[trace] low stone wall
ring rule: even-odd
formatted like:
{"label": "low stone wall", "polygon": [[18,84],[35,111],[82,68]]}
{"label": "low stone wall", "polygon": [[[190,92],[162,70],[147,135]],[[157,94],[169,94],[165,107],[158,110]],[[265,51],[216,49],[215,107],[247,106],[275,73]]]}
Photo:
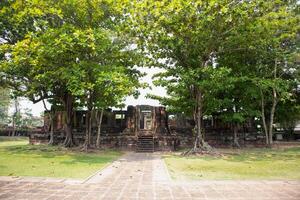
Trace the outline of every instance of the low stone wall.
{"label": "low stone wall", "polygon": [[[15,132],[15,136],[29,136],[32,131],[33,130],[16,130]],[[0,136],[11,136],[13,131],[9,129],[10,130],[4,129],[0,129]]]}
{"label": "low stone wall", "polygon": [[[134,151],[136,150],[137,142],[137,138],[136,136],[124,135],[119,135],[111,136],[103,135],[105,136],[101,136],[101,146],[104,148],[113,148],[123,150],[130,150]],[[155,137],[154,139],[154,143],[155,151],[172,151],[177,149],[182,145],[186,146],[188,140],[183,140],[183,138],[179,139],[175,136],[163,136],[159,137]],[[49,140],[49,134],[31,134],[29,137],[29,143],[32,144],[47,144]],[[84,136],[83,134],[79,135],[78,134],[74,134],[74,142],[78,145],[80,145],[84,143]],[[59,134],[54,134],[54,144],[59,144],[63,143],[65,137]],[[92,141],[96,141],[96,136],[92,136]],[[180,140],[184,141],[181,144]]]}
{"label": "low stone wall", "polygon": [[29,144],[33,145],[36,144],[47,144],[49,140],[49,135],[47,134],[41,134],[35,133],[31,133],[29,136]]}
{"label": "low stone wall", "polygon": [[[159,136],[154,138],[154,146],[156,151],[172,151],[176,150],[180,148],[188,148],[193,146],[195,138],[193,136],[175,135],[168,135],[166,136]],[[137,142],[137,137],[130,135],[125,135],[119,134],[109,135],[105,134],[101,136],[101,146],[104,148],[114,148],[124,150],[136,150]],[[231,147],[233,143],[232,135],[228,134],[226,136],[222,134],[213,134],[206,136],[205,140],[212,146],[222,148],[227,147]],[[241,147],[258,147],[265,146],[265,139],[262,135],[254,134],[250,134],[248,135],[239,135],[239,143]],[[33,133],[29,137],[30,144],[47,144],[49,140],[49,134]],[[84,143],[85,135],[82,133],[74,133],[74,141],[76,145],[80,145]],[[64,139],[64,135],[61,133],[54,133],[54,144],[58,144],[63,143]],[[92,141],[96,141],[96,135],[92,135]]]}
{"label": "low stone wall", "polygon": [[[104,148],[115,148],[123,150],[134,150],[136,149],[136,145],[137,141],[135,136],[102,136],[101,139],[101,146]],[[96,141],[96,138],[94,138],[94,141]]]}

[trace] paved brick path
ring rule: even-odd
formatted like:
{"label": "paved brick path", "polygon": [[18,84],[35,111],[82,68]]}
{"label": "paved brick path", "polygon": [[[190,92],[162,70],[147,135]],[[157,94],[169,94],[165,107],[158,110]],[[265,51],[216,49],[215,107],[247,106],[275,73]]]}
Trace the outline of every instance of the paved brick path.
{"label": "paved brick path", "polygon": [[46,199],[53,199],[57,200],[68,199],[72,200],[83,199],[91,200],[98,199],[110,200],[111,199],[138,199],[145,200],[150,199],[183,200],[187,199],[210,200],[249,200],[253,199],[258,200],[300,200],[300,181],[205,181],[179,182],[171,181],[167,171],[163,162],[158,154],[130,153],[100,172],[97,173],[92,177],[85,181],[65,179],[35,178],[22,178],[0,177],[0,199],[31,199],[35,200]]}

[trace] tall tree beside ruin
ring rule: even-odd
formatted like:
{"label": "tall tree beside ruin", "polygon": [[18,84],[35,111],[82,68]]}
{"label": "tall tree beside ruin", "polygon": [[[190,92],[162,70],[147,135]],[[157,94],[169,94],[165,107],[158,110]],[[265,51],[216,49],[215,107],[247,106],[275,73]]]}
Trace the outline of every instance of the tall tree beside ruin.
{"label": "tall tree beside ruin", "polygon": [[[1,39],[0,52],[1,58],[0,69],[3,82],[9,86],[14,92],[16,96],[23,96],[29,98],[34,103],[53,97],[56,93],[58,86],[51,88],[54,85],[50,83],[50,79],[44,81],[42,78],[45,72],[39,64],[31,54],[32,52],[37,50],[37,43],[30,43],[30,38],[36,37],[44,33],[48,29],[55,27],[59,27],[62,23],[62,14],[60,9],[58,9],[57,4],[52,5],[54,1],[25,1],[18,0],[14,1],[6,1],[1,4],[0,21],[1,25],[0,34]],[[19,59],[24,59],[24,63],[23,61]]]}
{"label": "tall tree beside ruin", "polygon": [[[243,76],[248,82],[245,89],[251,92],[245,94],[243,98],[246,97],[243,103],[243,107],[248,106],[247,99],[251,102],[255,102],[259,107],[252,107],[253,112],[260,111],[260,115],[266,138],[266,145],[272,145],[273,141],[273,126],[278,103],[292,98],[293,89],[292,85],[294,85],[297,65],[294,61],[295,54],[297,51],[297,44],[299,28],[299,18],[296,13],[297,6],[295,1],[272,1],[268,2],[264,1],[256,4],[256,15],[252,16],[250,21],[238,30],[239,35],[231,35],[227,42],[223,44],[223,53],[220,53],[219,64],[230,67],[234,73],[235,78]],[[240,51],[229,51],[233,46],[239,47]]]}
{"label": "tall tree beside ruin", "polygon": [[[83,96],[86,86],[84,83],[85,67],[93,67],[88,64],[94,64],[101,61],[105,62],[104,58],[98,59],[103,53],[102,42],[103,33],[110,30],[114,32],[114,26],[120,21],[114,5],[112,1],[92,1],[88,0],[82,1],[58,1],[54,4],[51,0],[35,1],[24,1],[19,0],[5,4],[1,9],[1,14],[5,13],[10,17],[5,17],[2,23],[6,24],[5,28],[1,29],[2,37],[5,41],[1,46],[1,75],[4,74],[6,82],[15,90],[18,95],[27,97],[35,103],[42,100],[54,98],[59,100],[63,106],[66,113],[66,119],[65,126],[66,138],[64,142],[65,146],[69,147],[74,145],[72,130],[72,119],[74,106],[76,101]],[[106,40],[118,40],[118,35],[114,36],[110,35]],[[20,33],[21,36],[17,39],[13,39],[14,33]],[[126,62],[132,58],[127,56],[121,58]],[[132,77],[139,77],[136,74]],[[135,70],[131,72],[134,74]]]}
{"label": "tall tree beside ruin", "polygon": [[[191,71],[178,74],[175,71],[157,74],[155,78],[154,84],[160,86],[165,87],[167,91],[167,97],[160,97],[156,95],[148,95],[152,98],[159,100],[164,105],[168,106],[168,109],[180,113],[182,113],[187,116],[192,116],[196,123],[197,116],[195,98],[193,91],[194,86],[193,86],[195,78],[199,78],[201,72],[201,81],[197,81],[197,87],[201,88],[205,95],[201,101],[201,119],[195,129],[196,136],[198,136],[194,144],[194,148],[187,152],[187,154],[195,152],[199,149],[209,151],[213,149],[205,142],[204,128],[202,126],[202,117],[212,115],[224,108],[225,105],[232,100],[225,98],[223,94],[227,91],[232,89],[233,87],[232,79],[230,78],[231,74],[231,70],[227,68],[221,67],[216,69],[212,68],[199,69],[196,73],[194,70],[191,74]],[[198,127],[202,127],[199,131]],[[202,146],[198,146],[200,142]],[[201,135],[198,134],[201,130]]]}
{"label": "tall tree beside ruin", "polygon": [[[193,152],[209,149],[209,145],[204,141],[202,129],[203,129],[202,122],[205,98],[209,95],[209,91],[204,88],[207,71],[214,73],[214,69],[218,70],[215,65],[218,54],[223,49],[220,49],[230,33],[235,32],[236,28],[248,22],[249,9],[253,9],[253,3],[236,1],[216,0],[218,1],[185,1],[181,0],[175,1],[153,1],[149,0],[140,2],[136,4],[134,10],[139,10],[139,13],[132,12],[131,16],[133,25],[137,26],[136,35],[141,38],[143,42],[141,45],[150,56],[157,65],[162,67],[173,77],[177,78],[176,83],[179,85],[186,85],[185,90],[189,97],[191,112],[196,123],[196,138]],[[173,84],[174,79],[168,83]],[[167,85],[168,81],[163,84]]]}
{"label": "tall tree beside ruin", "polygon": [[300,54],[298,53],[297,53],[292,57],[293,67],[292,69],[293,73],[284,75],[287,76],[291,79],[295,80],[291,86],[291,91],[292,96],[288,100],[279,102],[278,107],[276,111],[275,120],[277,124],[278,122],[283,129],[284,129],[285,133],[292,135],[296,126],[300,121]]}
{"label": "tall tree beside ruin", "polygon": [[[231,66],[218,64],[218,59],[226,54],[235,53],[244,53],[246,49],[250,52],[256,52],[252,55],[258,56],[264,60],[253,58],[258,61],[249,66],[262,75],[257,79],[250,74],[246,74],[254,83],[256,79],[261,84],[264,96],[271,91],[273,102],[271,110],[269,128],[271,126],[279,93],[284,94],[286,90],[284,84],[280,84],[278,73],[279,60],[283,67],[284,63],[282,59],[275,61],[282,52],[281,45],[285,48],[289,49],[289,42],[282,43],[283,39],[296,35],[297,25],[297,19],[291,8],[297,3],[294,1],[264,1],[260,0],[250,1],[230,1],[226,0],[206,1],[152,1],[150,0],[137,3],[130,16],[132,20],[132,27],[139,27],[134,30],[136,35],[142,40],[141,46],[150,57],[153,58],[152,63],[165,69],[170,77],[170,81],[164,81],[164,85],[172,84],[185,85],[185,90],[190,98],[190,103],[196,125],[197,134],[194,151],[205,149],[205,143],[203,139],[201,121],[202,121],[205,99],[209,97],[209,90],[201,86],[205,78],[205,69],[216,69],[223,67],[231,68]],[[273,82],[264,78],[272,74]],[[138,14],[133,11],[139,10]],[[272,135],[270,130],[268,136]],[[283,23],[287,18],[287,23]],[[273,61],[269,59],[273,56]],[[190,77],[184,79],[183,76]]]}
{"label": "tall tree beside ruin", "polygon": [[[100,73],[96,82],[97,84],[96,88],[94,104],[96,112],[97,124],[97,132],[96,147],[99,148],[101,147],[100,142],[101,144],[101,126],[103,117],[104,109],[111,107],[124,107],[123,103],[126,97],[130,95],[137,97],[139,94],[136,88],[144,87],[144,85],[138,81],[142,75],[139,71],[125,67],[121,59],[118,59],[119,67],[112,67],[113,71],[111,70],[105,70]],[[125,53],[130,55],[130,52],[126,52],[122,51],[122,53],[118,56],[125,57],[121,55]]]}
{"label": "tall tree beside ruin", "polygon": [[134,68],[134,65],[138,63],[139,58],[134,49],[126,48],[131,44],[129,39],[125,40],[125,36],[119,37],[111,32],[98,29],[93,36],[94,40],[88,43],[93,44],[96,48],[85,52],[90,59],[81,61],[81,59],[78,60],[81,76],[78,77],[76,86],[81,85],[83,87],[77,87],[74,89],[78,94],[81,104],[87,108],[87,115],[86,140],[84,145],[84,149],[91,147],[92,129],[92,124],[93,114],[97,113],[97,121],[98,133],[96,146],[100,147],[100,132],[103,113],[105,108],[118,106],[127,95],[135,94],[136,89],[140,87],[139,78],[142,74]]}
{"label": "tall tree beside ruin", "polygon": [[297,50],[297,35],[299,31],[299,18],[294,11],[293,5],[282,3],[277,7],[273,7],[270,12],[265,15],[259,20],[257,20],[257,37],[261,38],[261,40],[264,40],[264,44],[258,44],[258,51],[260,54],[257,59],[257,74],[258,80],[255,81],[257,86],[260,91],[261,109],[261,115],[266,136],[266,142],[270,147],[273,143],[273,127],[276,109],[279,102],[287,100],[292,96],[291,85],[294,80],[289,78],[287,75],[292,74],[295,67],[295,64],[291,58]]}
{"label": "tall tree beside ruin", "polygon": [[232,137],[233,135],[232,146],[235,147],[240,148],[239,137],[239,132],[247,120],[250,120],[259,115],[257,108],[257,102],[254,100],[252,95],[257,91],[253,89],[253,85],[250,80],[246,77],[239,77],[233,72],[231,75],[230,79],[233,80],[231,89],[223,90],[219,98],[223,98],[221,102],[218,110],[215,110],[215,113],[218,119],[222,120],[222,121],[231,125]]}
{"label": "tall tree beside ruin", "polygon": [[133,41],[128,35],[124,33],[120,25],[123,19],[123,15],[119,14],[117,10],[119,3],[107,1],[87,1],[80,19],[83,23],[83,30],[76,34],[82,39],[81,43],[86,45],[78,48],[80,54],[76,57],[77,76],[74,76],[70,85],[70,90],[78,99],[82,106],[87,107],[87,118],[86,137],[84,149],[91,147],[93,113],[96,113],[96,110],[102,110],[101,114],[97,113],[98,128],[97,145],[99,148],[100,142],[100,132],[103,113],[103,110],[109,107],[118,106],[125,97],[132,94],[136,94],[136,89],[140,87],[139,79],[142,74],[134,66],[139,65],[140,57],[135,48],[131,48]]}

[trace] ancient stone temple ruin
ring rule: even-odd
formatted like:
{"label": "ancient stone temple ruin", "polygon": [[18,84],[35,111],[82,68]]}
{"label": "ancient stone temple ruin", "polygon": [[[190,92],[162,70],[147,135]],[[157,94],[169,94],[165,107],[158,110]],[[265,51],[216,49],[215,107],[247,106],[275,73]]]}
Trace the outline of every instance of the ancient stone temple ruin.
{"label": "ancient stone temple ruin", "polygon": [[[193,136],[193,129],[195,126],[194,120],[179,113],[168,113],[165,108],[160,106],[139,105],[137,106],[128,106],[126,110],[114,110],[108,109],[104,111],[101,129],[101,146],[104,148],[116,148],[143,152],[145,151],[149,152],[165,150],[175,150],[181,147],[192,147],[195,136]],[[203,116],[203,131],[205,139],[208,143],[214,146],[231,146],[233,139],[233,129],[232,124],[224,122],[216,116]],[[238,138],[241,145],[260,145],[264,144],[264,140],[263,135],[259,133],[254,120],[251,119],[238,128]],[[74,111],[72,123],[73,131],[73,138],[75,143],[79,145],[84,143],[85,135],[87,124],[86,115],[87,111]],[[65,122],[65,112],[61,111],[56,111],[53,128],[54,128],[54,143],[63,143],[65,136],[64,126]],[[45,115],[43,133],[30,133],[30,143],[47,143],[49,139],[50,124],[49,115]],[[92,143],[96,143],[97,127],[96,112],[92,112]]]}
{"label": "ancient stone temple ruin", "polygon": [[[137,106],[128,106],[126,110],[105,110],[103,117],[101,129],[101,145],[104,147],[109,147],[135,150],[140,152],[145,151],[151,152],[159,150],[173,150],[181,146],[186,146],[191,144],[193,140],[191,136],[194,123],[184,118],[167,113],[165,107],[157,107],[145,105],[139,105]],[[75,142],[79,144],[84,142],[86,125],[86,111],[75,111],[73,117],[73,133]],[[64,112],[57,112],[54,121],[54,138],[56,143],[62,142],[64,139],[64,121],[65,119]],[[92,141],[96,141],[97,127],[96,118],[96,114],[92,112]],[[37,137],[37,135],[31,138],[32,143],[44,141],[47,134],[43,136]],[[44,128],[46,131],[50,129],[50,122],[46,114]]]}

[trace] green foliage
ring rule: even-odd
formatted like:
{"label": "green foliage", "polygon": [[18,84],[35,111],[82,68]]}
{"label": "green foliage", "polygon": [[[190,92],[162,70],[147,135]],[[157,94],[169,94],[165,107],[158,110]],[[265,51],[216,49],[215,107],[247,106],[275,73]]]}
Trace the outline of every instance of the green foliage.
{"label": "green foliage", "polygon": [[[134,4],[130,17],[134,34],[140,38],[140,48],[152,59],[148,64],[164,68],[165,72],[157,75],[156,84],[167,88],[168,97],[163,98],[153,95],[149,97],[160,99],[161,103],[177,110],[191,115],[199,104],[194,91],[199,90],[202,94],[203,114],[210,114],[215,113],[227,122],[243,123],[247,118],[260,115],[261,89],[266,102],[265,110],[270,113],[273,94],[276,90],[276,101],[284,101],[290,99],[292,87],[295,77],[295,63],[292,59],[297,51],[296,47],[298,39],[297,34],[299,30],[299,16],[297,16],[297,1],[264,1],[260,0],[250,1],[229,1],[225,0],[207,1],[158,1],[147,0]],[[134,10],[139,10],[138,14]]]}
{"label": "green foliage", "polygon": [[[66,134],[64,146],[73,146],[72,131],[72,119],[73,109],[78,106],[86,108],[90,111],[95,108],[105,108],[111,106],[118,106],[127,95],[136,94],[136,89],[141,86],[139,82],[140,73],[133,67],[139,64],[140,57],[131,46],[133,42],[129,36],[120,28],[124,18],[120,11],[118,2],[107,0],[83,0],[69,1],[59,0],[54,3],[50,0],[37,1],[33,0],[25,1],[17,0],[12,2],[6,2],[0,9],[1,15],[7,15],[0,22],[5,25],[0,31],[0,38],[4,39],[0,46],[0,74],[8,85],[14,89],[16,96],[25,96],[35,103],[46,100],[53,104],[52,110],[62,107],[66,112],[65,128]],[[17,38],[13,37],[14,33],[20,33]]]}
{"label": "green foliage", "polygon": [[[134,50],[130,48],[132,41],[126,35],[121,33],[118,27],[122,17],[118,10],[118,5],[112,1],[91,1],[87,0],[77,1],[58,1],[54,4],[47,0],[41,1],[18,1],[8,2],[1,8],[1,12],[9,17],[1,19],[3,24],[7,24],[1,37],[13,43],[7,42],[0,46],[2,54],[10,55],[3,58],[0,66],[5,75],[6,80],[18,96],[25,96],[34,102],[47,99],[58,104],[65,104],[63,95],[68,94],[76,98],[81,105],[87,106],[87,97],[92,96],[93,103],[99,107],[115,106],[120,103],[126,95],[135,94],[135,89],[140,86],[138,80],[141,74],[132,67],[139,63],[139,57]],[[17,40],[12,39],[7,32],[24,31]],[[26,30],[22,30],[23,24]]]}
{"label": "green foliage", "polygon": [[278,104],[278,108],[277,110],[276,117],[275,121],[280,124],[280,127],[284,129],[285,133],[290,134],[294,133],[294,129],[297,124],[300,120],[300,94],[296,92],[291,100],[287,101],[281,102]]}
{"label": "green foliage", "polygon": [[[184,70],[181,72],[175,71],[179,74],[165,73],[160,73],[154,77],[158,79],[154,83],[157,85],[165,87],[167,90],[167,97],[161,97],[153,95],[149,95],[150,97],[155,98],[160,100],[163,105],[167,105],[170,110],[179,112],[183,112],[188,115],[192,115],[193,109],[196,103],[192,94],[191,91],[193,88],[191,86],[195,85],[201,89],[205,94],[204,100],[204,114],[208,115],[212,114],[215,110],[220,109],[222,104],[228,100],[218,95],[231,88],[232,88],[232,80],[229,78],[232,70],[225,68],[219,68],[215,69],[211,67],[204,68],[200,68],[196,69]],[[194,80],[198,80],[196,84]]]}

